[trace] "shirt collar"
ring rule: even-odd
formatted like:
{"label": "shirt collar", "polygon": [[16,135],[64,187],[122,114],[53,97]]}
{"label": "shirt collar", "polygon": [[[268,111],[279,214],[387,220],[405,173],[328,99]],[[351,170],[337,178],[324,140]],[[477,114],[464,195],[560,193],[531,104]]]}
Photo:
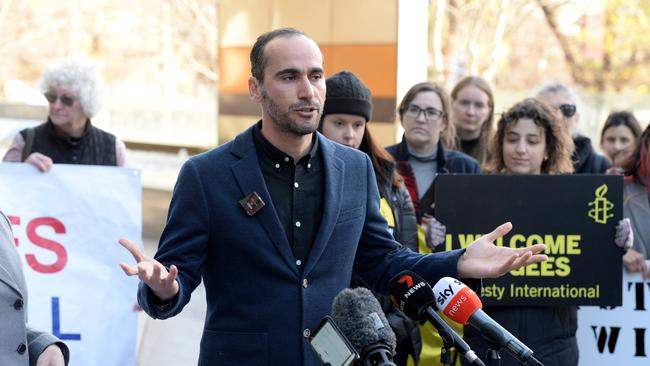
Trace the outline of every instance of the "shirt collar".
{"label": "shirt collar", "polygon": [[[265,138],[261,132],[262,124],[261,119],[257,124],[255,128],[253,128],[253,137],[255,145],[257,146],[259,150],[265,157],[273,162],[281,164],[293,164],[293,158],[277,148]],[[316,135],[315,131],[312,135],[312,146],[308,154],[304,157],[300,159],[299,163],[307,165],[310,163],[311,159],[315,158],[318,151],[318,146],[319,146],[317,133]]]}

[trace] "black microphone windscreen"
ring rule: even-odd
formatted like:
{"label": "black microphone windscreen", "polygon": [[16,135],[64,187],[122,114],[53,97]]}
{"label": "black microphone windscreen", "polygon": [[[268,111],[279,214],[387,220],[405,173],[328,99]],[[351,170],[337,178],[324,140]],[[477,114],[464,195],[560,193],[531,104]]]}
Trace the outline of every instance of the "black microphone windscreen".
{"label": "black microphone windscreen", "polygon": [[355,348],[358,352],[362,352],[366,347],[374,345],[378,343],[383,343],[390,347],[393,353],[396,346],[396,337],[387,320],[383,312],[379,303],[371,291],[362,287],[353,289],[344,289],[334,298],[332,309],[332,317],[345,336]]}
{"label": "black microphone windscreen", "polygon": [[418,321],[422,320],[424,311],[426,307],[435,303],[432,289],[426,281],[418,275],[410,271],[402,271],[389,281],[389,292],[391,299],[398,309],[405,313],[409,317]]}

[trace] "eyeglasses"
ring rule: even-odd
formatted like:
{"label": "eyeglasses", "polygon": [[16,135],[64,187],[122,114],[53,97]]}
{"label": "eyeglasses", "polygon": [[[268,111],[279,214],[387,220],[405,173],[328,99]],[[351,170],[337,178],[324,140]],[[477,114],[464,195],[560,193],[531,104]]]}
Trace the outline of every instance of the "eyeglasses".
{"label": "eyeglasses", "polygon": [[66,106],[72,106],[77,98],[64,95],[58,95],[51,93],[45,93],[44,95],[48,102],[52,104],[56,103],[57,100],[60,100],[61,103]]}
{"label": "eyeglasses", "polygon": [[432,122],[439,120],[444,114],[444,112],[432,107],[423,109],[415,105],[409,105],[405,111],[404,114],[409,117],[415,119],[419,117],[420,113],[422,113],[427,121]]}
{"label": "eyeglasses", "polygon": [[571,118],[576,113],[577,109],[576,105],[574,104],[563,104],[558,107],[562,113],[566,118]]}

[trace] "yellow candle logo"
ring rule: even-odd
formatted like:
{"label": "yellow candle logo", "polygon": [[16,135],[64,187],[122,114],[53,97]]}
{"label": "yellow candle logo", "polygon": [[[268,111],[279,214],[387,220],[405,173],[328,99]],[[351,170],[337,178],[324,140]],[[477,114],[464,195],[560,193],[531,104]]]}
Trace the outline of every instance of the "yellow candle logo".
{"label": "yellow candle logo", "polygon": [[607,185],[603,184],[595,190],[595,195],[596,197],[594,201],[588,203],[591,208],[588,212],[588,216],[593,219],[596,223],[605,224],[609,218],[613,217],[613,214],[608,212],[614,207],[614,204],[610,201],[605,198],[605,194],[607,193],[608,189]]}

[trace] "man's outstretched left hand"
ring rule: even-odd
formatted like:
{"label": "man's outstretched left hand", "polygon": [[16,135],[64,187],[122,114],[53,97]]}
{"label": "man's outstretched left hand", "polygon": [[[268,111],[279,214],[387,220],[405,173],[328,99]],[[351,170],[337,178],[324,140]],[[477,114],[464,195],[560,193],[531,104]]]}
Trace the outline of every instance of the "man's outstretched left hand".
{"label": "man's outstretched left hand", "polygon": [[495,246],[494,241],[508,233],[512,228],[512,224],[509,222],[499,226],[492,232],[483,236],[472,243],[458,261],[458,274],[460,278],[495,278],[503,275],[509,272],[530,264],[546,261],[549,258],[543,254],[538,254],[547,248],[544,244],[538,244],[525,248],[521,248],[515,249],[503,246]]}

